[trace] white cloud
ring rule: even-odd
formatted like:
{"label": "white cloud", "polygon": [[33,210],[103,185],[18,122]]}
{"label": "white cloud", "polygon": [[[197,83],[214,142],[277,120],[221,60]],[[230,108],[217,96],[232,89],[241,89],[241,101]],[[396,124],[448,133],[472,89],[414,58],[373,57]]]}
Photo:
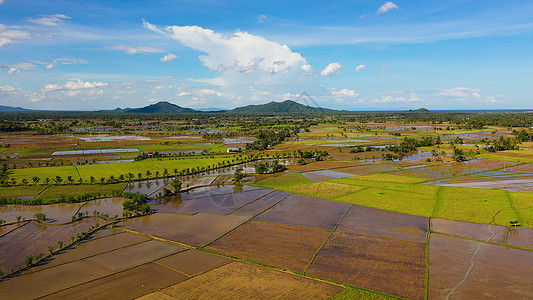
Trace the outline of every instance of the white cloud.
{"label": "white cloud", "polygon": [[257,20],[259,22],[257,23],[262,23],[266,21],[267,17],[267,16],[263,14],[259,16]]}
{"label": "white cloud", "polygon": [[177,94],[178,97],[189,96],[193,95],[189,92],[181,92]]}
{"label": "white cloud", "polygon": [[310,72],[311,70],[311,65],[307,64],[306,65],[302,65],[301,68],[302,70],[306,72]]}
{"label": "white cloud", "polygon": [[198,94],[201,96],[215,96],[221,97],[223,93],[210,89],[205,88],[203,89],[198,90]]}
{"label": "white cloud", "polygon": [[168,54],[164,56],[161,58],[159,59],[163,62],[170,62],[176,59],[177,59],[178,56],[174,54],[170,53],[168,53]]}
{"label": "white cloud", "polygon": [[336,62],[332,63],[331,63],[324,68],[320,73],[321,76],[331,76],[337,74],[337,73],[342,67],[342,65]]}
{"label": "white cloud", "polygon": [[31,18],[27,20],[30,22],[35,23],[40,25],[49,26],[56,26],[63,25],[67,19],[71,19],[70,17],[62,14],[55,14],[53,15],[42,15],[38,18]]}
{"label": "white cloud", "polygon": [[355,69],[356,72],[358,72],[366,68],[366,65],[362,64],[360,65],[358,65]]}
{"label": "white cloud", "polygon": [[76,97],[82,95],[87,97],[91,97],[98,96],[103,94],[103,89],[109,84],[102,82],[85,82],[80,79],[72,79],[64,84],[48,84],[41,90],[39,94],[35,94],[31,101],[35,102],[41,100],[50,94],[54,94],[55,98],[59,99],[63,98],[72,97]]}
{"label": "white cloud", "polygon": [[5,86],[0,86],[0,92],[14,92],[15,90],[16,89],[12,86],[7,85]]}
{"label": "white cloud", "polygon": [[[382,98],[378,99],[375,99],[374,102],[381,103],[401,103],[416,102],[420,100],[418,96],[418,91],[414,90],[411,90],[407,91],[396,91],[392,92],[384,93],[385,94]],[[402,96],[392,96],[394,95],[404,95]]]}
{"label": "white cloud", "polygon": [[3,4],[4,2],[4,0],[0,0],[0,4]]}
{"label": "white cloud", "polygon": [[139,46],[133,47],[121,45],[118,45],[116,46],[105,47],[105,49],[114,50],[124,51],[124,52],[129,55],[138,54],[160,53],[166,52],[162,49],[151,47],[143,46]]}
{"label": "white cloud", "polygon": [[390,10],[395,9],[399,9],[398,5],[397,5],[392,2],[387,2],[380,7],[379,7],[376,13],[376,15],[382,14],[385,13]]}
{"label": "white cloud", "polygon": [[332,94],[337,97],[346,97],[355,98],[360,96],[359,94],[355,92],[355,90],[346,89],[342,89],[338,91],[332,88],[331,93]]}
{"label": "white cloud", "polygon": [[20,30],[20,27],[16,26],[7,26],[3,24],[0,24],[0,48],[4,46],[12,44],[21,42],[21,41],[30,39],[31,38],[31,34],[30,33],[26,31]]}
{"label": "white cloud", "polygon": [[58,59],[54,59],[51,63],[43,63],[41,64],[46,64],[46,69],[51,69],[57,66],[58,65],[65,65],[84,64],[88,64],[88,62],[87,61],[83,59],[71,58],[56,58]]}
{"label": "white cloud", "polygon": [[481,90],[467,87],[455,87],[457,88],[445,89],[440,89],[436,90],[437,97],[438,96],[440,96],[450,98],[464,99],[471,98],[479,98],[481,97],[480,92],[481,94]]}
{"label": "white cloud", "polygon": [[10,66],[0,65],[0,69],[8,70],[6,71],[10,74],[16,73],[20,73],[21,70],[29,70],[37,68],[38,67],[34,64],[25,62],[27,63],[21,63],[15,64]]}
{"label": "white cloud", "polygon": [[256,83],[269,81],[286,82],[283,76],[292,74],[300,75],[302,71],[301,67],[307,64],[306,60],[298,53],[292,52],[289,47],[246,32],[237,32],[228,36],[197,26],[173,26],[159,27],[144,21],[145,28],[170,37],[181,42],[185,46],[208,54],[199,56],[204,65],[212,71],[222,73],[223,77],[210,81],[218,85],[234,84],[238,79],[241,83],[246,80]]}

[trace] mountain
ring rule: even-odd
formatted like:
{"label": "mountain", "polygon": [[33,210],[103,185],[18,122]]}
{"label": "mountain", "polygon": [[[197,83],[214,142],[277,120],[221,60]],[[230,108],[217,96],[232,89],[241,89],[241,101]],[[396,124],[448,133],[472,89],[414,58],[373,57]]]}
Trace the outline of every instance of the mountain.
{"label": "mountain", "polygon": [[[162,101],[145,107],[139,108],[131,108],[120,110],[121,112],[130,113],[198,113],[194,109],[188,108],[184,108],[174,104],[164,101]],[[118,110],[113,110],[116,111]]]}
{"label": "mountain", "polygon": [[300,113],[304,114],[315,113],[325,113],[336,112],[335,110],[316,107],[312,107],[298,103],[291,100],[287,100],[282,102],[275,102],[273,101],[269,103],[260,105],[250,105],[236,108],[232,110],[228,111],[228,113],[249,114],[257,114],[280,113]]}
{"label": "mountain", "polygon": [[20,112],[27,111],[31,111],[33,110],[26,109],[19,107],[15,107],[0,105],[0,112]]}

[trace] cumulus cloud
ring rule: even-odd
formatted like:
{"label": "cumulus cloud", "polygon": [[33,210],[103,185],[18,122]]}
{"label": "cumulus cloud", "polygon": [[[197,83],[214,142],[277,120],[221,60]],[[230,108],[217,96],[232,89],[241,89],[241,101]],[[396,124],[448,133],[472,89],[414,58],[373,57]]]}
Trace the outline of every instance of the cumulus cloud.
{"label": "cumulus cloud", "polygon": [[203,89],[198,90],[198,94],[201,96],[215,96],[221,97],[222,95],[222,93],[221,92],[210,89],[205,88]]}
{"label": "cumulus cloud", "polygon": [[239,75],[286,75],[292,73],[300,74],[302,71],[301,67],[307,64],[306,60],[298,53],[293,52],[289,47],[246,32],[239,32],[229,35],[224,35],[211,30],[196,26],[173,26],[159,27],[144,21],[145,28],[164,35],[179,41],[184,45],[190,48],[206,53],[206,55],[198,56],[203,64],[212,71],[226,75],[230,74]]}
{"label": "cumulus cloud", "polygon": [[366,65],[362,64],[360,65],[358,65],[355,69],[356,72],[358,72],[366,68]]}
{"label": "cumulus cloud", "polygon": [[337,73],[342,67],[342,65],[336,62],[335,62],[327,65],[320,73],[321,76],[331,76],[337,74]]}
{"label": "cumulus cloud", "polygon": [[168,54],[164,56],[161,58],[159,59],[163,62],[170,62],[176,59],[177,59],[178,56],[174,54],[170,53],[168,53]]}
{"label": "cumulus cloud", "polygon": [[346,97],[355,98],[360,96],[359,94],[355,92],[355,90],[346,89],[342,89],[338,91],[336,89],[332,89],[331,92],[331,94],[337,97]]}
{"label": "cumulus cloud", "polygon": [[387,2],[380,7],[379,7],[376,13],[376,15],[379,15],[387,12],[388,11],[395,9],[399,9],[398,5],[397,5],[392,2]]}
{"label": "cumulus cloud", "polygon": [[35,23],[40,25],[49,26],[57,26],[65,24],[65,20],[71,19],[70,17],[62,14],[55,14],[53,15],[40,15],[39,18],[31,18],[27,20],[30,22]]}
{"label": "cumulus cloud", "polygon": [[479,98],[481,97],[480,92],[481,94],[481,90],[467,87],[455,87],[457,88],[445,89],[440,89],[436,90],[437,97],[438,96],[440,96],[450,98],[466,99],[467,98]]}
{"label": "cumulus cloud", "polygon": [[47,84],[41,91],[40,95],[35,95],[31,101],[38,101],[47,95],[51,93],[55,93],[57,98],[70,97],[74,97],[78,96],[82,94],[85,96],[97,96],[103,94],[103,88],[109,84],[102,82],[85,82],[80,79],[72,79],[64,84]]}
{"label": "cumulus cloud", "polygon": [[189,92],[181,92],[177,94],[178,97],[189,96],[193,95]]}
{"label": "cumulus cloud", "polygon": [[30,39],[31,38],[31,34],[29,32],[21,30],[18,26],[7,26],[3,24],[0,24],[0,48],[4,46],[12,44],[21,42],[21,41]]}
{"label": "cumulus cloud", "polygon": [[105,47],[105,49],[114,50],[124,51],[127,55],[140,54],[161,53],[162,53],[166,52],[162,49],[152,47],[142,46],[135,46],[135,47],[120,45],[115,46]]}

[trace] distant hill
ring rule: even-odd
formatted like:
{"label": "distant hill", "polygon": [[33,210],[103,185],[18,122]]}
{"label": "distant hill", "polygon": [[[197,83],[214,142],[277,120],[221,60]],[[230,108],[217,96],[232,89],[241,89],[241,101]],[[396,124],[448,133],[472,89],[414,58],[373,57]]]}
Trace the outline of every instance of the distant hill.
{"label": "distant hill", "polygon": [[429,112],[429,110],[425,108],[420,108],[418,109],[414,110],[410,110],[408,111],[415,112]]}
{"label": "distant hill", "polygon": [[236,108],[232,110],[228,111],[229,113],[248,114],[257,114],[280,113],[300,113],[305,114],[314,113],[335,112],[335,110],[322,108],[312,107],[298,103],[291,100],[287,100],[282,102],[275,102],[273,101],[269,103],[260,105],[250,105]]}
{"label": "distant hill", "polygon": [[196,109],[196,111],[205,112],[222,112],[227,111],[227,109],[219,108],[200,108]]}
{"label": "distant hill", "polygon": [[[174,104],[164,101],[162,101],[157,103],[140,108],[131,108],[120,110],[120,112],[131,113],[197,113],[197,111],[193,109],[189,108],[184,108]],[[117,109],[113,110],[117,112]]]}
{"label": "distant hill", "polygon": [[26,109],[19,107],[15,107],[0,105],[0,112],[20,112],[27,111],[31,111],[33,110]]}

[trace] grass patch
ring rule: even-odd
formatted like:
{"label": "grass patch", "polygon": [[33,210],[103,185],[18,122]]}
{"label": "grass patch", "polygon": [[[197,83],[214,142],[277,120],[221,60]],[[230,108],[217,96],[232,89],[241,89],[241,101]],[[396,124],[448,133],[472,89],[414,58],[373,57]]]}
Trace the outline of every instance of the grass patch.
{"label": "grass patch", "polygon": [[371,187],[371,188],[363,189],[357,192],[335,199],[337,201],[343,202],[392,211],[423,216],[431,216],[436,200],[436,188],[434,193],[424,194],[383,189]]}
{"label": "grass patch", "polygon": [[398,175],[390,174],[381,174],[377,173],[379,174],[375,174],[363,175],[356,178],[359,180],[365,180],[383,182],[407,183],[418,183],[423,182],[428,180],[424,178]]}
{"label": "grass patch", "polygon": [[[492,159],[502,161],[521,163],[533,163],[533,159],[532,158],[524,157],[520,157],[507,155],[503,156],[505,152],[502,152],[498,153],[485,153],[475,156],[479,158]],[[515,153],[512,154],[516,155]]]}
{"label": "grass patch", "polygon": [[299,173],[291,173],[285,175],[268,178],[259,181],[254,185],[258,186],[268,188],[280,189],[284,187],[288,187],[293,186],[304,184],[309,184],[313,182],[307,178]]}
{"label": "grass patch", "polygon": [[368,291],[360,289],[348,288],[347,288],[342,291],[329,299],[332,300],[347,300],[358,299],[371,300],[394,299],[401,299],[396,297],[395,297]]}
{"label": "grass patch", "polygon": [[309,184],[296,185],[292,186],[286,188],[285,191],[289,192],[327,199],[334,200],[339,197],[355,192],[364,188],[351,185],[342,184],[328,181],[323,181],[321,182],[316,182]]}
{"label": "grass patch", "polygon": [[46,188],[45,186],[16,186],[12,187],[1,187],[0,190],[0,197],[7,197],[28,196],[36,195],[38,194]]}
{"label": "grass patch", "polygon": [[232,160],[230,158],[220,157],[222,158],[195,158],[173,159],[148,159],[140,161],[110,164],[98,164],[74,166],[43,167],[12,170],[12,174],[10,174],[10,178],[15,178],[19,184],[24,178],[31,182],[34,175],[40,177],[40,183],[44,183],[44,179],[48,178],[51,180],[57,176],[61,176],[64,182],[70,175],[76,183],[80,179],[80,175],[84,182],[88,182],[92,175],[98,182],[101,177],[108,178],[112,175],[116,178],[121,174],[127,174],[131,172],[137,180],[137,174],[142,173],[144,177],[147,170],[154,174],[158,171],[162,175],[165,168],[172,175],[175,168],[179,170],[201,167],[216,166],[219,162]]}
{"label": "grass patch", "polygon": [[533,197],[533,193],[510,192],[511,197],[513,205],[518,212],[522,218],[523,223],[522,226],[527,227],[533,227],[533,203],[532,199]]}
{"label": "grass patch", "polygon": [[492,224],[508,226],[510,221],[517,220],[518,218],[510,206],[506,193],[506,191],[487,189],[480,189],[456,187],[443,187],[440,194],[441,198],[439,210],[435,212],[435,217],[439,218],[455,220],[478,223]]}
{"label": "grass patch", "polygon": [[103,195],[111,195],[116,194],[116,191],[123,191],[127,184],[125,181],[124,183],[109,184],[103,185],[98,184],[92,185],[56,186],[52,186],[38,196],[37,199],[41,199],[44,200],[62,198],[60,197],[76,196],[80,194],[89,193],[99,193]]}

